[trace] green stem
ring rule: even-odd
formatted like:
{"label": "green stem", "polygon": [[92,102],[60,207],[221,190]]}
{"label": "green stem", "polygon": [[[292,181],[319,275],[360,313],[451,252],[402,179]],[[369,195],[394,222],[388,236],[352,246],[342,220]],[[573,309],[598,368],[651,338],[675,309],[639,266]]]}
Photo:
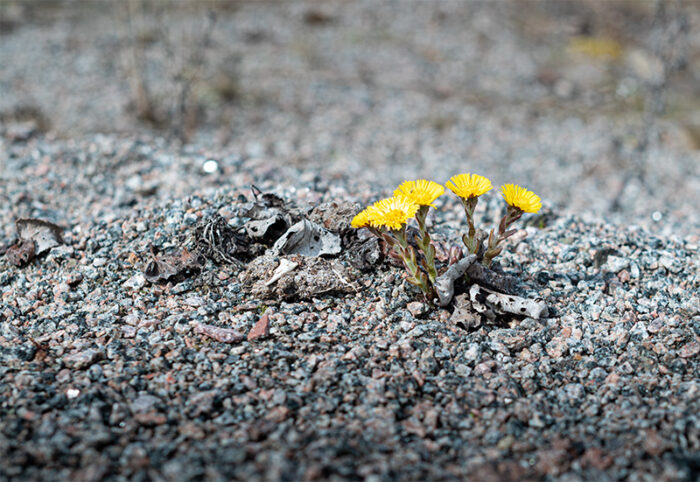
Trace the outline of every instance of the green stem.
{"label": "green stem", "polygon": [[479,248],[476,236],[477,231],[476,230],[474,220],[474,214],[478,201],[478,197],[472,197],[467,199],[462,199],[462,203],[465,210],[469,228],[468,234],[465,234],[462,239],[467,248],[468,254],[477,254]]}
{"label": "green stem", "polygon": [[523,211],[517,208],[508,205],[506,212],[500,221],[497,234],[493,228],[489,234],[488,243],[488,247],[484,255],[483,262],[484,266],[489,267],[493,259],[501,253],[502,249],[503,248],[498,246],[514,232],[508,230],[508,227],[522,216]]}
{"label": "green stem", "polygon": [[436,250],[432,244],[430,236],[427,229],[427,216],[430,206],[421,206],[416,214],[416,219],[418,226],[420,235],[417,237],[416,241],[424,257],[424,262],[423,264],[427,272],[431,284],[434,284],[437,277],[437,271],[435,265]]}
{"label": "green stem", "polygon": [[406,238],[405,225],[401,229],[393,232],[394,236],[397,241],[395,246],[397,254],[401,257],[408,274],[408,281],[412,284],[419,287],[429,301],[432,297],[432,286],[429,282],[427,276],[420,269],[417,263],[415,251],[408,243]]}

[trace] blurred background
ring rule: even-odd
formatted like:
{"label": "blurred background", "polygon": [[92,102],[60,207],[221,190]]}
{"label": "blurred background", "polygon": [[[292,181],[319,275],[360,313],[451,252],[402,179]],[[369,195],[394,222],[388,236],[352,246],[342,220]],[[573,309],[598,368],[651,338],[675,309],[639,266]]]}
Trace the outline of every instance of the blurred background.
{"label": "blurred background", "polygon": [[491,177],[495,184],[515,182],[534,190],[552,207],[604,216],[629,224],[657,225],[671,233],[697,231],[700,193],[700,3],[695,1],[594,0],[492,1],[322,1],[256,2],[200,0],[42,1],[1,0],[0,7],[0,129],[5,147],[40,137],[57,142],[111,138],[159,139],[173,154],[201,152],[218,160],[218,175],[182,179],[188,186],[236,184],[241,168],[254,166],[256,176],[289,183],[317,178],[344,183],[358,198],[383,190],[386,195],[398,181],[424,175],[442,183],[455,173],[471,171]]}

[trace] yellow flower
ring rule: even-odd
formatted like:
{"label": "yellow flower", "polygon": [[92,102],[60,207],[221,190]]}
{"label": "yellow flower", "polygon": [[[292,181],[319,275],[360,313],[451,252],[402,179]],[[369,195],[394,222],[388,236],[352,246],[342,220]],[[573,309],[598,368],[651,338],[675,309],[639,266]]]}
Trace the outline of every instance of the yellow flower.
{"label": "yellow flower", "polygon": [[402,196],[407,198],[420,206],[425,206],[425,205],[434,207],[433,202],[444,193],[444,187],[439,184],[432,181],[422,179],[420,180],[403,182],[394,192],[394,196]]}
{"label": "yellow flower", "polygon": [[361,228],[366,227],[370,225],[370,221],[371,213],[370,208],[366,208],[355,216],[351,222],[351,226],[354,228]]}
{"label": "yellow flower", "polygon": [[537,213],[541,208],[541,202],[540,197],[528,190],[517,185],[511,184],[507,184],[502,186],[501,187],[501,192],[506,203],[524,212],[531,213]]}
{"label": "yellow flower", "polygon": [[403,196],[396,196],[379,201],[369,208],[370,223],[374,228],[385,227],[391,230],[398,230],[411,218],[416,214],[419,206]]}
{"label": "yellow flower", "polygon": [[492,189],[492,185],[489,179],[479,175],[466,173],[453,176],[446,184],[448,188],[461,198],[466,199],[477,197],[482,195]]}

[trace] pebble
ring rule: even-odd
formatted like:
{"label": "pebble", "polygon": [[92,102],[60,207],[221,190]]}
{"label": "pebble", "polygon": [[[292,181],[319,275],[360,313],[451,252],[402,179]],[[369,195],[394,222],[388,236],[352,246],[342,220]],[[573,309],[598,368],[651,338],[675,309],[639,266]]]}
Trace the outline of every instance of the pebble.
{"label": "pebble", "polygon": [[556,359],[560,358],[567,353],[568,347],[565,339],[559,337],[553,339],[545,345],[545,350],[549,356]]}
{"label": "pebble", "polygon": [[679,351],[678,355],[683,358],[689,358],[694,357],[700,353],[700,341],[694,340],[682,346]]}
{"label": "pebble", "polygon": [[110,261],[106,258],[102,257],[98,257],[93,259],[92,265],[97,268],[103,267]]}
{"label": "pebble", "polygon": [[249,332],[247,336],[247,341],[252,341],[264,337],[268,336],[270,332],[270,327],[269,316],[266,312],[256,323],[253,327]]}
{"label": "pebble", "polygon": [[102,351],[90,348],[70,354],[64,357],[64,361],[69,367],[80,370],[88,368],[93,364],[102,359],[104,355]]}
{"label": "pebble", "polygon": [[407,305],[408,311],[415,317],[420,317],[428,312],[428,307],[425,303],[419,302],[412,302]]}
{"label": "pebble", "polygon": [[66,283],[72,288],[74,288],[78,285],[83,281],[83,275],[79,272],[73,272],[68,275],[66,279]]}
{"label": "pebble", "polygon": [[134,290],[138,290],[142,288],[146,285],[146,279],[144,275],[140,273],[138,273],[129,278],[128,280],[123,283],[123,286],[128,289]]}
{"label": "pebble", "polygon": [[630,267],[630,260],[627,258],[615,256],[608,256],[607,260],[607,264],[611,272],[618,273]]}

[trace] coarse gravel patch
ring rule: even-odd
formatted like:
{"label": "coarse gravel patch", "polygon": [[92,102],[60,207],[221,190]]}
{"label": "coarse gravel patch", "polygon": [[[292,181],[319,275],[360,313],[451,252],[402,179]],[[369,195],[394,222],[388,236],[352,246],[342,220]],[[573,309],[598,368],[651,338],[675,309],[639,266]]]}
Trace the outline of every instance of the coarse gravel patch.
{"label": "coarse gravel patch", "polygon": [[[700,9],[688,1],[670,5],[663,15],[643,2],[565,4],[502,2],[312,2],[206,2],[218,15],[206,49],[200,46],[209,21],[203,1],[150,6],[133,13],[131,32],[121,5],[82,1],[35,5],[11,0],[0,5],[0,341],[0,480],[649,480],[694,481],[700,477],[700,211],[697,100]],[[441,183],[459,172],[477,172],[500,184],[514,181],[542,196],[543,210],[520,220],[496,266],[519,280],[515,295],[545,300],[547,317],[500,316],[468,330],[454,321],[458,309],[430,307],[365,232],[347,229],[348,213],[388,195],[400,181],[424,176]],[[280,235],[236,237],[256,211],[257,227],[269,229],[270,213],[323,225],[343,249],[320,258],[266,251]],[[62,242],[18,268],[24,259],[8,249],[17,238],[16,219],[41,219],[63,228]],[[465,223],[462,205],[447,193],[429,219],[432,239],[443,249],[459,244]],[[142,54],[139,73],[150,90],[154,120],[138,119],[129,62]],[[571,52],[571,40],[580,37],[611,42],[622,52],[617,60]],[[496,224],[504,207],[495,189],[480,201],[476,217],[480,227]],[[197,124],[183,142],[182,81],[190,76]],[[659,49],[670,38],[686,62],[676,71]],[[670,70],[662,86],[651,79],[660,61]]]}
{"label": "coarse gravel patch", "polygon": [[[237,224],[237,206],[251,198],[251,182],[301,206],[336,200],[363,201],[375,194],[358,194],[344,181],[323,185],[317,176],[287,168],[297,182],[283,181],[246,159],[219,162],[236,184],[201,172],[201,154],[159,155],[151,143],[119,142],[102,137],[76,150],[95,157],[69,179],[64,174],[81,160],[62,154],[64,147],[20,161],[3,186],[3,195],[13,201],[1,212],[9,241],[13,216],[46,216],[66,227],[65,243],[21,269],[0,258],[0,353],[1,475],[7,479],[248,479],[437,479],[512,480],[565,477],[575,480],[657,477],[689,481],[698,475],[700,310],[697,236],[664,237],[635,226],[621,226],[565,213],[545,203],[543,218],[518,232],[500,259],[503,269],[521,280],[520,295],[544,297],[551,313],[544,319],[505,317],[468,332],[450,323],[450,308],[426,311],[399,269],[383,263],[366,272],[345,265],[353,290],[297,300],[255,298],[236,266],[207,261],[200,272],[175,283],[151,284],[141,278],[152,245],[164,253],[181,248],[200,221],[217,214]],[[437,240],[457,243],[461,228],[459,203],[447,197],[433,223]],[[495,220],[501,207],[495,196],[479,208],[482,221]],[[141,157],[143,170],[119,161],[119,155]],[[244,338],[263,317],[265,325],[250,341]],[[206,326],[231,331],[212,337]],[[178,197],[199,182],[199,189]]]}

